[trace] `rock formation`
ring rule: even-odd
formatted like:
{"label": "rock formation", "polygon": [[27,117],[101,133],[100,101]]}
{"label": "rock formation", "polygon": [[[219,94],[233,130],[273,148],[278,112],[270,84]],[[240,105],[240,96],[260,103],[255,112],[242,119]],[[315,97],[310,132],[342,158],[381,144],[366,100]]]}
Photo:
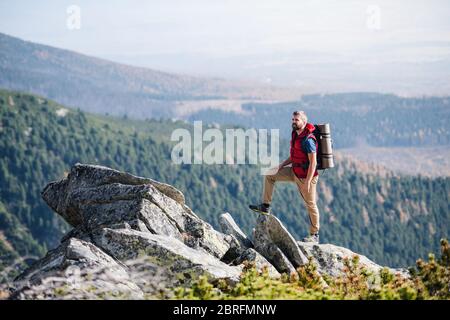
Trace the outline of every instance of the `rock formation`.
{"label": "rock formation", "polygon": [[[335,276],[342,272],[344,258],[355,255],[350,250],[327,244],[311,244],[296,241],[279,220],[274,216],[259,216],[251,241],[235,222],[229,213],[222,214],[220,218],[221,233],[199,217],[184,203],[184,195],[172,186],[105,167],[93,165],[75,164],[67,177],[59,181],[49,183],[42,192],[42,197],[50,207],[73,227],[61,240],[60,245],[17,277],[14,283],[15,291],[12,297],[17,299],[38,298],[57,298],[58,292],[69,298],[115,297],[129,299],[153,298],[162,293],[164,288],[180,285],[189,285],[190,281],[202,274],[213,280],[223,279],[232,283],[238,281],[245,261],[253,262],[259,269],[266,265],[271,276],[279,277],[281,272],[294,272],[312,257],[321,273]],[[360,263],[376,271],[382,268],[361,255]]]}

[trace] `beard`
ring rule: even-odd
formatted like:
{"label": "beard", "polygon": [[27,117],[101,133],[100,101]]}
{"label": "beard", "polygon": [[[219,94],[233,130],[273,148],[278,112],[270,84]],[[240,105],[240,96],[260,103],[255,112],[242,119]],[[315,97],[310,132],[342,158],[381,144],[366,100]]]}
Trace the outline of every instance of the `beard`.
{"label": "beard", "polygon": [[298,130],[301,128],[299,127],[298,126],[298,125],[294,123],[292,125],[292,129],[294,130]]}

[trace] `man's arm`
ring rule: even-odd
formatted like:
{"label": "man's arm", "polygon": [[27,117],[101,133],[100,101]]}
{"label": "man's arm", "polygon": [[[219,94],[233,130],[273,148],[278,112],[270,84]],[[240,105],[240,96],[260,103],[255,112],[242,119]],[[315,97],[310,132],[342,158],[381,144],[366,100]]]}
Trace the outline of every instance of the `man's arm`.
{"label": "man's arm", "polygon": [[309,187],[315,171],[316,169],[317,163],[316,152],[310,152],[312,153],[308,153],[309,165],[306,180],[307,185],[309,191]]}

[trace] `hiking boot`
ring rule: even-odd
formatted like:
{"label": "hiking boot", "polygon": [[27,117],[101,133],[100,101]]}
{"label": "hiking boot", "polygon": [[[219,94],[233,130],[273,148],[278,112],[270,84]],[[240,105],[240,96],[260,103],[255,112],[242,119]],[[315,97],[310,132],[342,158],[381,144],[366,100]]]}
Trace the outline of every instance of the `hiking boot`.
{"label": "hiking boot", "polygon": [[264,215],[269,215],[271,214],[271,210],[270,205],[266,204],[262,203],[264,204],[254,205],[249,205],[249,208],[254,211],[258,213],[260,213]]}
{"label": "hiking boot", "polygon": [[319,234],[317,233],[313,234],[311,234],[308,236],[302,239],[302,242],[310,242],[317,243],[318,245],[319,241]]}

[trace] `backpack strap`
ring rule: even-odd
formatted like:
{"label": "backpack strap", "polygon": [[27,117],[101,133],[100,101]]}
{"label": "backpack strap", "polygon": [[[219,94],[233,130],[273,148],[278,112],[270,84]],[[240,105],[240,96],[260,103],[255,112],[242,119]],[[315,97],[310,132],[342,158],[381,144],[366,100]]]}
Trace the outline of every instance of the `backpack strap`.
{"label": "backpack strap", "polygon": [[316,135],[315,137],[314,133],[312,133],[308,134],[305,138],[305,140],[309,138],[313,138],[317,143]]}

